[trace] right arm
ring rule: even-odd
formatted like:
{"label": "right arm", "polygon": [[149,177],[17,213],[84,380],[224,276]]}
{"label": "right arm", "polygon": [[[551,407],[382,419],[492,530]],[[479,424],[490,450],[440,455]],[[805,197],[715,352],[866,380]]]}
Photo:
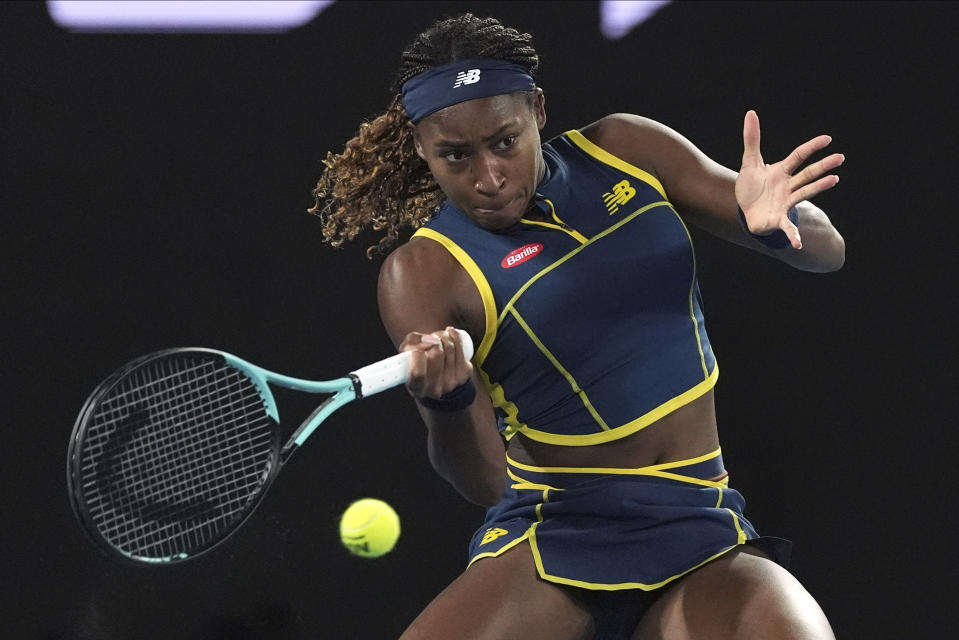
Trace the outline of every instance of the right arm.
{"label": "right arm", "polygon": [[501,499],[505,475],[504,445],[497,429],[492,404],[478,373],[462,355],[462,346],[453,326],[464,327],[478,345],[486,325],[478,292],[467,273],[442,246],[430,239],[416,238],[391,253],[381,268],[378,285],[378,301],[381,318],[388,333],[399,351],[412,351],[410,375],[406,388],[414,398],[427,397],[438,398],[472,377],[477,389],[476,399],[466,408],[451,412],[433,411],[417,402],[417,407],[427,427],[429,458],[435,470],[470,502],[490,507]]}

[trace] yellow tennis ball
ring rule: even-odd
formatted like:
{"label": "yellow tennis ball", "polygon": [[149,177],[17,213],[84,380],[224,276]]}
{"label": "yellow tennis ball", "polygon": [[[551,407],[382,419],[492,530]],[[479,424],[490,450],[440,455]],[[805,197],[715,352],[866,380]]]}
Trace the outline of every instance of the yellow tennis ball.
{"label": "yellow tennis ball", "polygon": [[354,555],[369,558],[379,557],[392,550],[400,535],[400,523],[398,515],[391,506],[384,501],[372,498],[364,498],[352,503],[343,514],[340,521],[340,534],[342,543]]}

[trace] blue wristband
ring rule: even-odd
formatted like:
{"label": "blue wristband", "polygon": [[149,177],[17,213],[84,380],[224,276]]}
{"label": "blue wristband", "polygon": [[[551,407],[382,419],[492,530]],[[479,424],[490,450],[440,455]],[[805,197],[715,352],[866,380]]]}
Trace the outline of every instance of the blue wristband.
{"label": "blue wristband", "polygon": [[418,402],[422,405],[434,411],[449,412],[459,411],[471,405],[475,399],[476,395],[476,389],[471,376],[467,381],[450,391],[444,394],[438,399],[427,397],[422,397],[418,398]]}
{"label": "blue wristband", "polygon": [[[738,213],[741,224],[743,228],[750,236],[758,241],[768,248],[778,250],[791,245],[788,237],[785,232],[780,229],[765,235],[760,235],[752,233],[749,229],[742,209],[738,206]],[[787,213],[787,217],[792,223],[798,227],[798,210],[793,206]]]}

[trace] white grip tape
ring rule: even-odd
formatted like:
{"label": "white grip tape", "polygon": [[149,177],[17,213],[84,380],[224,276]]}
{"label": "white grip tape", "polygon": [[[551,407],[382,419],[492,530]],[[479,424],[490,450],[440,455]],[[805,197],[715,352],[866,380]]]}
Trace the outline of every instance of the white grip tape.
{"label": "white grip tape", "polygon": [[[351,372],[360,382],[360,390],[363,397],[372,395],[406,382],[409,376],[411,352],[403,352]],[[474,351],[473,343],[469,335],[465,331],[457,329],[460,335],[464,356],[467,361],[472,358]]]}

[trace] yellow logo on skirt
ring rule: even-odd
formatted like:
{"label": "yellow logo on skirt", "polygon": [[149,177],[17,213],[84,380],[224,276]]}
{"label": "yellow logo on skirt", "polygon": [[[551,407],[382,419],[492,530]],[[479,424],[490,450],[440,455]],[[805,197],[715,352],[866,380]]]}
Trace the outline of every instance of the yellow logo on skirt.
{"label": "yellow logo on skirt", "polygon": [[480,545],[486,544],[504,535],[508,534],[507,530],[500,528],[490,528],[486,530],[486,531]]}

